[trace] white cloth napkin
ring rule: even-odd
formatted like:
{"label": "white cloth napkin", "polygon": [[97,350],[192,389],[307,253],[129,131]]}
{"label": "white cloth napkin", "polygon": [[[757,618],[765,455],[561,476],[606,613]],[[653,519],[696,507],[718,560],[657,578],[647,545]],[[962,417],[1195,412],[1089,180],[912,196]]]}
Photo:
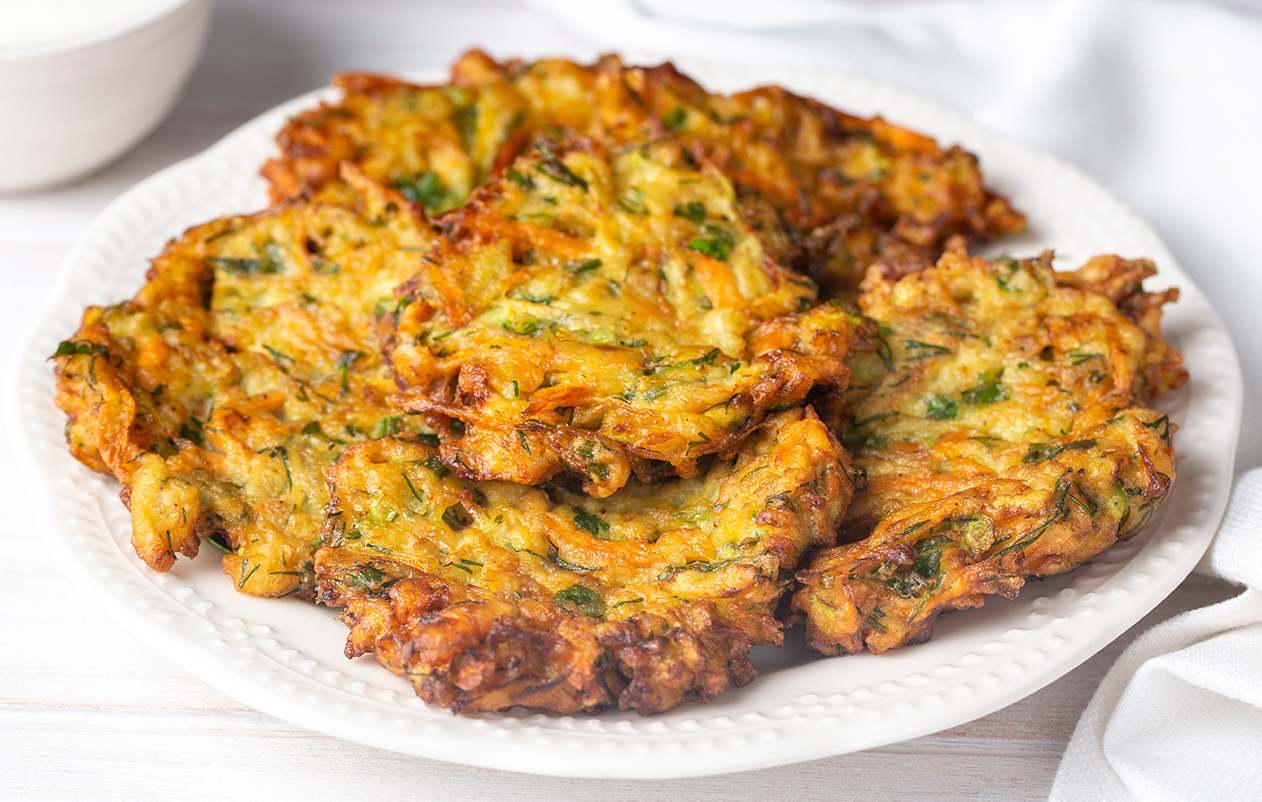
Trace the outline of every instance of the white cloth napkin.
{"label": "white cloth napkin", "polygon": [[1231,504],[1211,552],[1212,571],[1247,587],[1241,595],[1213,606],[1188,612],[1153,628],[1130,645],[1105,678],[1077,726],[1056,778],[1051,799],[1066,802],[1082,800],[1256,800],[1262,797],[1262,468],[1241,476],[1234,489]]}
{"label": "white cloth napkin", "polygon": [[863,4],[821,0],[530,0],[588,38],[595,48],[748,63],[810,64],[884,79],[953,105],[994,130],[1058,154],[1096,176],[1153,224],[1225,318],[1240,351],[1247,399],[1233,501],[1203,569],[1246,586],[1240,597],[1170,620],[1140,637],[1107,674],[1075,732],[1053,786],[1052,800],[1262,799],[1262,436],[1262,317],[1262,145],[1262,14],[1205,4],[1167,0],[988,0]]}

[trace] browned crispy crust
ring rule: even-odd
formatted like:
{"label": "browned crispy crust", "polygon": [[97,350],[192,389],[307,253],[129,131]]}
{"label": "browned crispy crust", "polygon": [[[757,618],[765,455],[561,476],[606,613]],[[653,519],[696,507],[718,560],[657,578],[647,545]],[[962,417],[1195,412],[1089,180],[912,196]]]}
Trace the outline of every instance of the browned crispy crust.
{"label": "browned crispy crust", "polygon": [[352,175],[351,205],[315,203],[287,204],[253,215],[224,218],[188,230],[155,259],[146,283],[133,299],[108,308],[88,307],[79,330],[58,351],[56,404],[68,415],[67,436],[72,454],[87,466],[116,476],[132,516],[132,543],[139,557],[157,571],[170,571],[178,555],[193,557],[206,537],[226,552],[223,566],[240,591],[263,596],[310,594],[314,586],[311,562],[328,492],[325,476],[345,443],[424,425],[387,405],[395,383],[377,344],[377,306],[393,306],[392,288],[412,273],[419,258],[401,248],[427,246],[433,235],[420,212],[382,188]]}
{"label": "browned crispy crust", "polygon": [[950,236],[963,235],[977,242],[1024,230],[1027,221],[1006,199],[984,188],[975,157],[957,146],[943,148],[928,137],[876,118],[862,119],[772,85],[727,97],[712,95],[667,63],[654,68],[623,69],[621,78],[659,121],[684,108],[688,121],[670,133],[686,146],[703,153],[734,182],[748,219],[770,243],[784,263],[818,279],[828,292],[856,285],[868,264],[881,257],[895,257],[931,265]]}
{"label": "browned crispy crust", "polygon": [[988,593],[1014,597],[1027,579],[1068,572],[1143,528],[1174,482],[1173,425],[1166,416],[1143,405],[1187,381],[1180,355],[1160,338],[1160,308],[1175,292],[1144,293],[1140,281],[1154,272],[1150,262],[1099,256],[1071,274],[1052,271],[1050,254],[1027,261],[971,259],[959,248],[948,251],[935,268],[914,272],[873,267],[864,283],[861,305],[883,328],[878,353],[864,356],[842,414],[856,466],[866,474],[866,486],[848,512],[837,547],[818,550],[797,577],[802,584],[792,606],[806,613],[808,643],[826,654],[884,650],[928,639],[941,612],[981,605]]}
{"label": "browned crispy crust", "polygon": [[686,701],[707,702],[727,687],[744,687],[757,675],[748,657],[750,642],[745,634],[718,621],[713,602],[699,602],[662,617],[643,613],[613,625],[567,614],[558,604],[545,600],[522,602],[514,607],[497,603],[476,587],[447,583],[429,575],[399,580],[385,596],[368,598],[326,597],[325,604],[347,607],[341,617],[352,629],[345,654],[351,658],[370,653],[386,668],[410,681],[420,699],[461,712],[493,711],[521,705],[564,713],[597,712],[615,705],[647,715],[667,711]]}
{"label": "browned crispy crust", "polygon": [[956,146],[944,148],[929,138],[877,118],[861,119],[773,86],[729,96],[711,94],[670,65],[627,67],[615,56],[606,56],[590,67],[561,60],[497,63],[479,51],[468,52],[453,68],[450,87],[419,87],[393,79],[360,74],[342,75],[334,82],[346,92],[343,99],[295,117],[278,138],[283,153],[263,170],[277,199],[308,194],[334,178],[339,160],[351,159],[382,183],[409,182],[429,172],[451,193],[438,206],[458,203],[473,186],[504,169],[540,132],[562,130],[620,143],[675,141],[696,159],[718,167],[735,185],[745,220],[759,232],[778,261],[816,278],[829,296],[855,287],[869,264],[881,257],[931,265],[949,237],[960,234],[978,242],[1025,230],[1026,219],[1001,196],[985,188],[974,156]]}
{"label": "browned crispy crust", "polygon": [[781,627],[772,614],[798,559],[815,544],[828,544],[853,490],[848,457],[818,420],[797,411],[781,413],[732,461],[716,462],[704,477],[624,489],[605,500],[502,483],[461,481],[442,470],[433,448],[401,436],[348,448],[335,471],[324,546],[315,556],[322,601],[339,608],[350,629],[347,656],[371,653],[386,667],[408,680],[423,699],[465,712],[497,710],[520,704],[568,713],[599,710],[612,705],[646,714],[661,713],[689,700],[706,702],[727,687],[741,687],[754,677],[749,647],[782,641]]}
{"label": "browned crispy crust", "polygon": [[1127,260],[1115,255],[1102,255],[1090,259],[1076,271],[1055,274],[1057,284],[1062,287],[1079,289],[1106,297],[1116,305],[1118,312],[1137,326],[1144,333],[1147,343],[1130,390],[1140,402],[1149,403],[1183,386],[1188,378],[1181,354],[1164,341],[1161,330],[1162,310],[1165,304],[1177,302],[1179,295],[1178,288],[1170,288],[1157,292],[1144,291],[1142,281],[1157,274],[1157,267],[1148,259]]}

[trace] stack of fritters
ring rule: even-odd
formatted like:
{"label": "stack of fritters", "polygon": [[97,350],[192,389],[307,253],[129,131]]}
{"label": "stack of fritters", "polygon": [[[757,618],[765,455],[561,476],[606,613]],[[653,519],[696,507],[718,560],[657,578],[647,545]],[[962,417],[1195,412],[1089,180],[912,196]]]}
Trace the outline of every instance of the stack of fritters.
{"label": "stack of fritters", "polygon": [[475,51],[459,61],[448,86],[422,87],[370,75],[343,76],[344,99],[295,117],[279,135],[283,155],[263,168],[277,204],[266,212],[199,225],[166,248],[133,301],[87,311],[80,331],[58,349],[58,397],[73,455],[122,482],[139,556],[163,572],[206,539],[225,552],[224,569],[242,592],[266,596],[300,594],[343,609],[350,656],[372,653],[427,700],[470,712],[524,705],[571,713],[616,705],[649,715],[751,681],[750,646],[782,642],[776,608],[806,553],[816,550],[793,604],[806,613],[811,644],[827,653],[888,648],[926,637],[939,612],[980,603],[984,593],[1014,594],[1026,577],[1065,572],[1142,526],[1173,481],[1171,423],[1142,404],[1183,382],[1178,355],[1159,339],[1160,305],[1175,296],[1139,290],[1152,266],[1105,256],[1068,275],[1040,262],[969,260],[964,243],[1022,230],[1025,218],[984,187],[973,156],[880,121],[858,119],[771,86],[730,97],[711,95],[669,66],[631,69],[609,56],[590,68],[559,60],[500,64]]}
{"label": "stack of fritters", "polygon": [[375,180],[396,186],[434,211],[455,207],[478,184],[501,171],[540,135],[563,130],[615,144],[668,141],[681,145],[687,157],[717,166],[734,186],[740,215],[759,233],[776,262],[813,277],[830,297],[853,290],[869,264],[883,256],[930,266],[952,234],[983,241],[1025,230],[1026,219],[1002,197],[985,189],[975,157],[958,147],[943,148],[929,138],[881,120],[857,118],[776,87],[763,87],[728,97],[710,93],[671,66],[627,67],[615,56],[606,56],[590,68],[559,60],[497,63],[475,50],[454,64],[450,86],[422,87],[391,78],[354,74],[337,78],[345,98],[295,117],[279,136],[283,155],[264,168],[276,199],[301,197],[337,179],[342,161],[353,161]]}

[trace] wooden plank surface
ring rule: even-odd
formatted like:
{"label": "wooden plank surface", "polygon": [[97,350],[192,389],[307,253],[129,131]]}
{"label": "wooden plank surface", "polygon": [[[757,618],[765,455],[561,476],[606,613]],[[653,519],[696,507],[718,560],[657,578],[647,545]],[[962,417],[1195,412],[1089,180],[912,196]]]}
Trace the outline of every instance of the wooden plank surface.
{"label": "wooden plank surface", "polygon": [[[1225,584],[1194,575],[1138,626],[1067,676],[1015,705],[952,730],[873,751],[725,777],[657,782],[571,780],[528,776],[440,763],[355,745],[286,724],[242,705],[172,664],[93,607],[55,564],[39,538],[6,433],[0,438],[0,498],[9,512],[0,528],[0,669],[0,796],[6,799],[145,799],[380,798],[402,794],[426,799],[743,800],[785,799],[1016,800],[1045,798],[1065,744],[1097,684],[1126,643],[1152,623],[1233,594]],[[115,195],[157,169],[203,149],[236,126],[276,103],[325,83],[330,72],[351,68],[394,70],[443,66],[468,45],[479,44],[503,53],[536,53],[582,48],[558,27],[512,2],[484,2],[444,5],[382,0],[355,3],[356,15],[332,0],[221,0],[208,53],[175,114],[135,151],[85,183],[55,192],[0,200],[0,269],[10,313],[0,317],[4,376],[13,376],[13,355],[46,301],[58,265],[83,227]]]}

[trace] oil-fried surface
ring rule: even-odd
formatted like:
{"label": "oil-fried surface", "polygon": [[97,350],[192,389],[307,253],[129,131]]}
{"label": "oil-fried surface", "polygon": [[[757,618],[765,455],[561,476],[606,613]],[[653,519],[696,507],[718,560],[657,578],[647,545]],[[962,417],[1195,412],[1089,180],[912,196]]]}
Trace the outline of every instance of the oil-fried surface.
{"label": "oil-fried surface", "polygon": [[[937,615],[1076,567],[1145,525],[1174,482],[1171,422],[1143,405],[1186,381],[1180,357],[1160,339],[1161,306],[1178,294],[1141,291],[1152,264],[1101,256],[1074,273],[1055,274],[1050,260],[969,260],[963,245],[1022,230],[1026,219],[984,186],[973,156],[885,122],[853,117],[771,86],[729,97],[710,94],[670,66],[627,68],[613,56],[588,67],[561,60],[498,63],[475,50],[455,64],[450,85],[429,88],[363,74],[336,79],[346,97],[295,117],[279,136],[283,154],[264,168],[278,207],[203,225],[167,247],[134,300],[86,311],[80,332],[57,349],[58,397],[73,454],[122,482],[138,555],[163,572],[208,538],[239,590],[260,596],[317,595],[349,624],[348,656],[372,654],[428,701],[471,713],[522,705],[569,713],[618,706],[651,715],[753,680],[749,647],[782,641],[775,609],[805,554],[816,548],[792,605],[806,614],[810,645],[827,653],[883,650],[929,637]],[[866,320],[840,302],[816,306],[822,283],[825,297],[860,296]],[[855,469],[829,427],[855,449]],[[858,473],[866,487],[848,511]]]}
{"label": "oil-fried surface", "polygon": [[1160,305],[1177,297],[1177,292],[1143,293],[1139,282],[1155,271],[1149,262],[1099,256],[1075,273],[1055,274],[1050,255],[1031,261],[969,259],[961,250],[949,250],[935,268],[904,276],[875,267],[864,282],[861,306],[882,327],[877,351],[855,359],[854,387],[845,407],[846,442],[868,482],[846,515],[838,547],[818,551],[798,577],[805,587],[794,596],[794,607],[807,613],[809,643],[825,653],[880,651],[928,638],[940,612],[981,605],[986,594],[1015,595],[1026,579],[1067,572],[1136,532],[1147,522],[1174,482],[1173,425],[1165,415],[1140,405],[1185,382],[1180,356],[1159,338]]}
{"label": "oil-fried surface", "polygon": [[423,270],[403,289],[392,360],[402,392],[393,402],[404,409],[458,422],[443,426],[443,462],[464,478],[540,483],[565,469],[582,481],[585,492],[604,497],[626,483],[633,472],[645,480],[657,467],[690,477],[704,455],[731,453],[771,409],[801,405],[815,386],[842,390],[849,373],[843,362],[852,347],[868,347],[872,326],[838,304],[814,307],[814,283],[770,261],[757,235],[740,220],[731,186],[719,172],[682,167],[678,145],[628,146],[610,154],[589,139],[577,139],[565,147],[542,139],[461,208],[436,218],[448,238],[426,256]]}
{"label": "oil-fried surface", "polygon": [[673,140],[698,160],[716,165],[735,185],[741,214],[759,232],[778,261],[817,278],[829,296],[854,288],[867,265],[882,256],[932,264],[949,236],[961,234],[980,241],[1025,229],[1025,219],[1004,198],[985,189],[975,157],[958,147],[944,148],[929,138],[878,119],[862,119],[772,86],[730,96],[711,94],[669,64],[648,68],[626,66],[610,55],[589,68],[562,60],[498,63],[474,50],[454,65],[450,86],[420,87],[390,78],[351,73],[335,80],[346,97],[295,117],[278,138],[283,155],[264,168],[275,198],[298,197],[336,178],[339,160],[353,160],[377,181],[398,186],[436,211],[458,204],[476,184],[506,167],[537,135],[561,130],[621,143]]}
{"label": "oil-fried surface", "polygon": [[73,454],[88,466],[117,476],[132,514],[133,543],[141,559],[159,571],[170,570],[178,554],[195,556],[202,537],[229,551],[223,565],[240,591],[274,597],[313,590],[312,559],[329,493],[325,476],[347,443],[418,427],[423,422],[392,410],[385,401],[395,386],[378,346],[374,321],[396,303],[392,289],[416,272],[421,254],[430,248],[433,233],[375,185],[362,181],[358,208],[312,204],[283,206],[254,216],[226,218],[191,229],[154,261],[147,282],[134,299],[108,308],[90,307],[73,339],[59,347],[57,404],[69,415],[67,433]]}
{"label": "oil-fried surface", "polygon": [[742,686],[755,676],[746,653],[751,645],[781,642],[781,625],[772,615],[800,556],[816,544],[829,544],[854,489],[848,457],[819,421],[798,409],[773,416],[732,461],[716,461],[705,475],[651,486],[628,486],[605,499],[502,482],[463,482],[444,468],[435,449],[411,436],[395,436],[348,448],[336,467],[324,545],[315,556],[322,601],[345,609],[341,617],[351,627],[347,655],[373,653],[384,666],[410,681],[423,699],[469,713],[522,705],[569,713],[615,705],[647,714],[667,711],[687,699],[706,701],[729,685]]}
{"label": "oil-fried surface", "polygon": [[354,162],[366,175],[386,185],[397,187],[434,213],[460,205],[472,190],[509,164],[538,133],[568,131],[574,134],[595,134],[597,110],[592,98],[596,76],[594,70],[563,60],[543,60],[524,67],[515,61],[511,80],[505,68],[474,50],[454,65],[450,85],[417,86],[393,77],[354,73],[335,76],[333,84],[344,93],[343,99],[297,114],[277,136],[282,155],[264,165],[263,174],[270,183],[274,201],[305,196],[338,179],[341,162]]}
{"label": "oil-fried surface", "polygon": [[[734,182],[742,214],[758,230],[780,262],[815,277],[829,297],[856,285],[871,262],[882,257],[920,260],[925,267],[932,263],[949,237],[960,234],[980,242],[1026,229],[1026,220],[1006,199],[985,189],[975,156],[958,147],[941,148],[933,139],[877,118],[861,119],[771,85],[727,97],[710,93],[668,64],[652,68],[623,68],[616,63],[602,66],[601,75],[608,86],[603,105],[629,107],[638,100],[648,118],[638,135],[658,135],[657,121],[666,134],[715,165]],[[619,135],[631,136],[625,125]]]}

